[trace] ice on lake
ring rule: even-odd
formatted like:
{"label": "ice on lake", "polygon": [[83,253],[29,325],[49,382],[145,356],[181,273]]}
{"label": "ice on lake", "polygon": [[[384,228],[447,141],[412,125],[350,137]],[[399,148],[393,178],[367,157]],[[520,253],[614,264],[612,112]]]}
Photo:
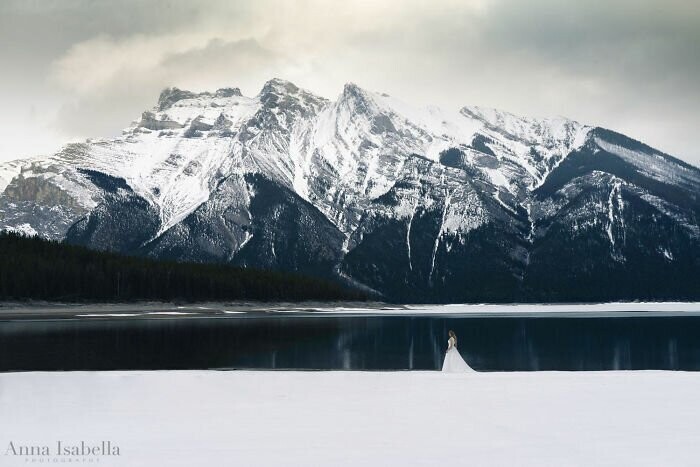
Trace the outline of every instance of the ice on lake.
{"label": "ice on lake", "polygon": [[[0,440],[3,450],[10,440],[39,443],[111,440],[120,447],[120,458],[101,458],[100,465],[130,466],[311,465],[355,466],[424,465],[622,466],[697,465],[700,449],[700,374],[680,372],[575,372],[443,374],[439,372],[349,372],[163,371],[159,372],[96,372],[0,374]],[[27,465],[24,458],[3,456],[1,465]]]}

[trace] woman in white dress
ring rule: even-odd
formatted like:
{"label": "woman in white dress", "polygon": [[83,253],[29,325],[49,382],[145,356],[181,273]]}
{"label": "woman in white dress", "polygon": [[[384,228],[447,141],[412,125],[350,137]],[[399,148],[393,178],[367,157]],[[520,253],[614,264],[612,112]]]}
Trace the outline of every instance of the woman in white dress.
{"label": "woman in white dress", "polygon": [[443,372],[470,372],[474,370],[464,361],[457,348],[457,338],[454,332],[450,329],[449,333],[448,346],[442,369]]}

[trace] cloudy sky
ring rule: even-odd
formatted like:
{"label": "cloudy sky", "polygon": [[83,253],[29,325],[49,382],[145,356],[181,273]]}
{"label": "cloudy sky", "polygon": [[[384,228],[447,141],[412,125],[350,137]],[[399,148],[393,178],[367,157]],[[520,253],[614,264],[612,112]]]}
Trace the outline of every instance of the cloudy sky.
{"label": "cloudy sky", "polygon": [[563,116],[617,130],[700,166],[700,144],[696,144],[700,117],[700,2],[693,0],[435,0],[431,2],[412,0],[249,0],[198,1],[194,0],[1,0],[0,11],[0,161],[49,152],[68,141],[114,135],[154,104],[161,89],[170,85],[200,91],[238,85],[246,95],[255,95],[266,80],[278,76],[331,99],[337,96],[348,81],[368,89],[390,93],[409,103],[457,108],[466,105],[481,105],[533,116]]}

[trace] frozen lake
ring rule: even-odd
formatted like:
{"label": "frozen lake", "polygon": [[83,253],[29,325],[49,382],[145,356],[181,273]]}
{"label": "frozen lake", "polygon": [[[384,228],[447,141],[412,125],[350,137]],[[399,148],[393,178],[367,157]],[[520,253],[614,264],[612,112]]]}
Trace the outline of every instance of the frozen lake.
{"label": "frozen lake", "polygon": [[522,466],[695,466],[700,455],[700,373],[647,371],[639,372],[551,372],[446,374],[435,372],[345,372],[164,371],[158,372],[130,372],[12,373],[0,374],[0,448],[0,465],[11,467],[44,460],[46,464],[63,461],[52,456],[3,456],[10,442],[54,447],[59,439],[65,444],[110,442],[119,448],[119,456],[100,456],[98,465],[109,466],[308,466],[312,465],[353,466],[517,465]]}
{"label": "frozen lake", "polygon": [[357,370],[435,370],[441,367],[448,330],[453,329],[459,337],[459,350],[471,366],[480,371],[605,370],[639,369],[700,370],[700,305],[681,303],[573,305],[509,305],[389,306],[381,304],[258,304],[236,303],[188,305],[159,304],[8,307],[0,307],[0,371],[158,369],[292,369]]}

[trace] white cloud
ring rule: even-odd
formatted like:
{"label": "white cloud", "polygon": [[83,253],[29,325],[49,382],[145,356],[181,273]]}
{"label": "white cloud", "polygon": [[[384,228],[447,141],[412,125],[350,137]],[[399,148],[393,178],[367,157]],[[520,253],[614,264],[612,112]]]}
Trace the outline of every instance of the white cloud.
{"label": "white cloud", "polygon": [[[334,98],[349,80],[374,90],[388,92],[409,102],[454,107],[470,104],[498,107],[524,114],[562,115],[616,129],[691,161],[700,162],[700,152],[692,136],[700,121],[700,91],[695,83],[700,73],[700,56],[694,44],[700,39],[700,14],[680,0],[673,0],[664,10],[651,0],[615,0],[604,5],[584,2],[537,0],[446,0],[427,2],[417,0],[293,1],[280,0],[187,2],[130,2],[128,8],[75,0],[47,13],[44,9],[9,8],[0,20],[0,38],[9,43],[25,33],[15,46],[27,49],[7,55],[16,64],[0,77],[0,98],[7,110],[0,117],[0,140],[17,139],[18,135],[36,133],[30,140],[0,146],[0,161],[42,149],[60,136],[70,138],[113,135],[156,101],[159,90],[171,85],[200,91],[225,86],[239,86],[247,95],[255,95],[266,79],[283,77],[326,97]],[[36,125],[26,118],[28,101],[40,103],[42,120],[51,124],[49,132],[18,132],[7,129]],[[49,38],[68,45],[50,59],[45,56]],[[49,20],[40,14],[71,22],[71,29],[51,29]],[[17,26],[3,30],[13,16],[30,20],[24,29]],[[21,74],[28,65],[40,71]],[[43,65],[47,79],[40,78]]]}

